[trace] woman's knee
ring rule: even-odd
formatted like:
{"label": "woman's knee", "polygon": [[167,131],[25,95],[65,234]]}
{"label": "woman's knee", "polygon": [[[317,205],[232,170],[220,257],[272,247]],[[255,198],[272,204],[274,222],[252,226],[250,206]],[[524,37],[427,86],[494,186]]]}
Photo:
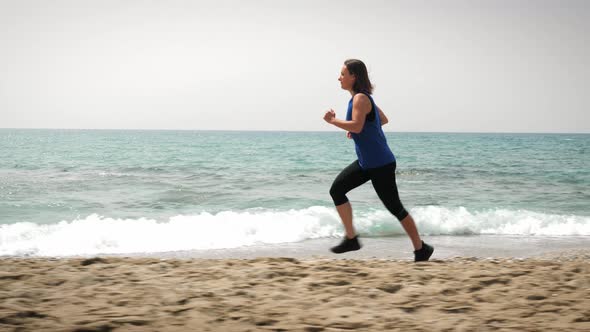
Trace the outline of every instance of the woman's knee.
{"label": "woman's knee", "polygon": [[385,197],[381,196],[381,199],[388,211],[397,218],[400,222],[408,216],[409,214],[397,196],[389,196]]}
{"label": "woman's knee", "polygon": [[332,198],[335,205],[336,206],[343,204],[347,202],[348,202],[348,198],[346,196],[346,191],[336,183],[334,183],[331,187],[329,193]]}
{"label": "woman's knee", "polygon": [[386,207],[390,213],[396,217],[400,222],[408,216],[409,214],[407,211],[400,202],[399,204],[387,205],[386,206]]}
{"label": "woman's knee", "polygon": [[393,213],[394,215],[400,222],[406,218],[409,214],[405,208],[400,204],[401,208],[395,213]]}

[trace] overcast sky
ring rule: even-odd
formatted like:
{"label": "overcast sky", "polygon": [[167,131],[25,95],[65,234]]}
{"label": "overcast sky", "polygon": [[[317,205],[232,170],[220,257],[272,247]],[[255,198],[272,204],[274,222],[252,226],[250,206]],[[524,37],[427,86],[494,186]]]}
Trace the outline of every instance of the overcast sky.
{"label": "overcast sky", "polygon": [[331,107],[343,118],[350,95],[341,89],[337,80],[344,59],[359,58],[366,63],[375,88],[374,98],[390,119],[385,131],[490,132],[590,132],[590,1],[498,1],[319,1],[254,0],[248,1],[46,1],[0,0],[0,128],[97,128],[235,130],[338,130],[322,121],[323,112]]}

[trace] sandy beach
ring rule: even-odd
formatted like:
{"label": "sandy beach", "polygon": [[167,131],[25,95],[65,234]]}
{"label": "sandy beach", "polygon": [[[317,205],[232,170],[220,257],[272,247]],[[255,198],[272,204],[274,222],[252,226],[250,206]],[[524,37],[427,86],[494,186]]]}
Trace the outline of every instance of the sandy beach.
{"label": "sandy beach", "polygon": [[0,260],[0,331],[347,331],[481,331],[504,330],[539,331],[590,331],[590,254],[582,254],[544,258],[510,259],[453,258],[415,264],[410,261],[375,259],[305,259],[283,258],[233,259],[178,259],[111,257],[49,259],[45,258],[4,258]]}

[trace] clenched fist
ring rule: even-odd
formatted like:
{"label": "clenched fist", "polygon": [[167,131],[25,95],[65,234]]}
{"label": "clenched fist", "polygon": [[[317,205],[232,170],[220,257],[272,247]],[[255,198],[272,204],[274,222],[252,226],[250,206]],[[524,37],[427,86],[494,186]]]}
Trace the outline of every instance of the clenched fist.
{"label": "clenched fist", "polygon": [[335,111],[332,109],[331,108],[328,112],[327,110],[324,116],[324,120],[329,123],[332,123],[336,116]]}

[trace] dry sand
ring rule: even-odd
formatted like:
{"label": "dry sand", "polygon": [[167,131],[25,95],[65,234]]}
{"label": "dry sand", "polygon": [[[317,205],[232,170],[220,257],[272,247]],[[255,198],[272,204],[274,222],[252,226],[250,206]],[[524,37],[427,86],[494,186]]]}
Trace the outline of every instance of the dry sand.
{"label": "dry sand", "polygon": [[411,261],[324,259],[264,258],[244,260],[232,259],[213,260],[195,259],[121,258],[116,257],[75,259],[7,258],[0,259],[0,331],[344,331],[348,330],[377,331],[479,331],[506,330],[535,331],[590,331],[590,277],[589,254],[548,259],[532,258],[522,260],[457,258],[415,264]]}

